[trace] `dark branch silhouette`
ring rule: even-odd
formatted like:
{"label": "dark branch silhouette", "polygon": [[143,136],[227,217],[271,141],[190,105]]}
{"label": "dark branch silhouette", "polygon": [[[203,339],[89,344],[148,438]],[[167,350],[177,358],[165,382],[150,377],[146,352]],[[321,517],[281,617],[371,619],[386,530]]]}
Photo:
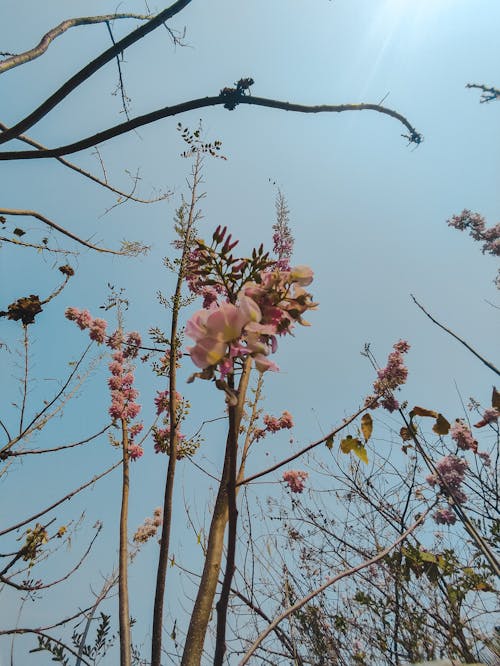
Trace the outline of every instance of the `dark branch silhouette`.
{"label": "dark branch silhouette", "polygon": [[0,152],[0,160],[33,159],[40,159],[52,157],[59,157],[81,151],[142,126],[155,122],[161,119],[178,115],[193,110],[206,107],[222,105],[231,110],[238,104],[245,104],[301,113],[337,113],[349,111],[359,111],[370,110],[393,117],[403,124],[409,133],[403,135],[410,143],[421,144],[422,137],[404,116],[393,110],[376,104],[364,103],[359,104],[319,105],[310,106],[241,94],[235,103],[234,97],[230,99],[223,88],[220,95],[195,99],[169,107],[165,107],[132,119],[73,143],[56,148],[34,151],[18,151]]}
{"label": "dark branch silhouette", "polygon": [[34,111],[10,129],[0,135],[0,144],[17,137],[35,124],[45,116],[74,90],[102,67],[113,59],[127,48],[141,39],[190,4],[191,0],[178,0],[169,7],[116,43],[84,67],[66,82]]}
{"label": "dark branch silhouette", "polygon": [[12,55],[0,63],[0,75],[8,70],[34,60],[44,54],[47,50],[52,41],[72,27],[102,23],[110,24],[108,22],[120,19],[136,19],[145,21],[151,19],[151,15],[124,13],[118,14],[111,14],[99,16],[81,17],[68,19],[62,22],[47,32],[36,46],[22,53],[18,54]]}

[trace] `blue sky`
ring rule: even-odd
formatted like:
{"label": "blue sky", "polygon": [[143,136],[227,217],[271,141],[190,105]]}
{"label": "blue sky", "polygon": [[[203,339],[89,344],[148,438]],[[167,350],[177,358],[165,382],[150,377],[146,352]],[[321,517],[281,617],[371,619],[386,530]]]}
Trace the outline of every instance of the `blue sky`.
{"label": "blue sky", "polygon": [[[404,114],[425,138],[416,150],[406,145],[399,122],[371,111],[308,116],[244,105],[231,113],[217,106],[159,122],[99,147],[110,181],[126,189],[130,183],[124,169],[141,172],[141,194],[147,197],[154,188],[174,190],[171,200],[147,206],[127,202],[102,215],[115,201],[112,195],[51,161],[0,162],[0,207],[34,209],[83,236],[116,248],[122,238],[142,240],[153,248],[147,258],[129,259],[83,252],[74,263],[77,272],[69,287],[39,318],[33,330],[33,400],[42,399],[85,343],[84,336],[62,317],[66,306],[86,307],[96,314],[107,295],[107,282],[125,288],[130,304],[125,325],[145,333],[151,325],[168,326],[168,315],[156,302],[156,292],[170,289],[173,281],[161,263],[171,251],[173,213],[183,195],[190,164],[178,156],[185,149],[175,128],[178,121],[194,129],[201,117],[207,140],[221,139],[227,160],[207,160],[200,235],[209,236],[217,224],[228,225],[246,253],[261,242],[270,243],[276,182],[288,199],[295,242],[295,260],[315,269],[313,292],[321,308],[309,317],[313,326],[282,342],[276,360],[283,371],[266,379],[266,412],[292,411],[296,421],[295,444],[311,442],[353,410],[370,390],[374,372],[359,352],[367,341],[382,364],[396,339],[405,338],[413,345],[408,360],[410,376],[403,398],[440,410],[453,418],[462,414],[458,392],[488,402],[493,376],[477,360],[428,321],[410,300],[411,292],[437,317],[495,362],[498,358],[498,295],[492,282],[497,269],[493,258],[481,254],[479,244],[446,226],[445,219],[465,208],[479,211],[491,225],[499,221],[499,103],[479,105],[479,94],[464,87],[469,81],[498,86],[500,4],[495,0],[347,0],[281,1],[196,0],[170,24],[186,31],[186,48],[174,48],[162,28],[127,50],[123,70],[132,116],[197,97],[212,95],[245,75],[255,78],[254,95],[307,104],[379,102]],[[88,61],[110,45],[104,25],[72,29],[54,42],[42,58],[3,74],[0,79],[0,120],[9,125],[21,118]],[[1,524],[56,498],[114,460],[114,453],[104,440],[71,458],[24,462],[2,480]],[[108,64],[30,131],[30,135],[50,147],[69,142],[122,121],[115,63]],[[114,11],[117,4],[93,0],[42,4],[29,0],[4,0],[0,9],[0,51],[19,51],[34,45],[44,32],[66,18]],[[3,244],[0,270],[2,307],[27,293],[47,295],[60,279],[51,259]],[[105,421],[106,369],[102,365],[62,419],[51,425],[50,438],[72,441]],[[134,470],[135,493],[130,522],[135,526],[161,502],[163,470],[150,448]],[[210,485],[186,464],[180,472],[177,498],[180,516],[177,550],[195,551],[194,537],[185,530],[184,501],[199,523],[206,519],[206,496],[197,491]],[[2,318],[2,391],[11,424],[16,416],[7,406],[17,398],[19,328]],[[118,478],[75,502],[62,517],[87,509],[86,526],[101,517],[112,531],[117,504]],[[191,432],[205,419],[223,412],[222,400],[210,384],[181,385],[192,402]],[[88,571],[76,587],[83,595],[90,579],[110,570],[115,552],[111,531],[98,547],[104,564]],[[212,427],[198,456],[201,464],[215,464],[221,452],[219,429]],[[152,414],[151,399],[159,383],[144,369],[138,372],[146,423]],[[132,574],[136,585],[148,587],[155,560],[151,547]],[[252,462],[255,468],[290,452],[286,437]],[[69,159],[96,172],[101,168],[90,150]],[[114,25],[115,38],[130,32],[135,22],[125,20]],[[142,1],[121,2],[118,11],[145,11]],[[146,619],[151,601],[138,595],[137,614]],[[378,413],[385,427],[400,429],[396,420]],[[14,221],[27,230],[40,228],[30,219]],[[22,611],[36,619],[37,606]]]}

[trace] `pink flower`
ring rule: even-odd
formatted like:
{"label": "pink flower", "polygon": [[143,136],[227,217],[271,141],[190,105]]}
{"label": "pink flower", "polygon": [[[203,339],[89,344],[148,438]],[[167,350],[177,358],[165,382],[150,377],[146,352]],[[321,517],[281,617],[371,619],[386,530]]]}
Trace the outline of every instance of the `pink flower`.
{"label": "pink flower", "polygon": [[451,508],[443,508],[437,510],[432,516],[434,521],[438,524],[442,524],[451,525],[455,524],[457,519],[455,514]]}
{"label": "pink flower", "polygon": [[141,457],[143,457],[142,456],[144,452],[141,446],[137,444],[131,444],[128,449],[128,452],[131,460],[134,461]]}
{"label": "pink flower", "polygon": [[432,487],[439,485],[441,492],[452,497],[456,503],[461,504],[467,500],[467,496],[463,492],[460,487],[465,477],[465,472],[468,467],[467,461],[452,455],[449,455],[444,457],[439,461],[435,465],[437,473],[429,475],[426,480]]}
{"label": "pink flower", "polygon": [[290,269],[290,278],[292,282],[297,284],[301,286],[307,286],[312,283],[314,274],[311,268],[304,265],[300,265]]}
{"label": "pink flower", "polygon": [[482,460],[484,465],[488,467],[491,466],[491,461],[490,454],[486,452],[478,452],[477,454],[481,459]]}
{"label": "pink flower", "polygon": [[500,411],[493,407],[485,409],[482,418],[478,423],[474,424],[474,427],[480,428],[484,426],[497,421],[500,415]]}
{"label": "pink flower", "polygon": [[457,419],[450,429],[450,435],[460,449],[465,450],[471,450],[476,453],[478,444],[474,438],[471,431],[463,421]]}
{"label": "pink flower", "polygon": [[95,318],[90,325],[89,338],[101,344],[106,341],[106,332],[107,322],[100,318]]}
{"label": "pink flower", "polygon": [[137,332],[130,332],[127,336],[125,341],[125,345],[123,349],[123,354],[125,358],[133,358],[137,357],[142,342],[140,334]]}
{"label": "pink flower", "polygon": [[289,470],[284,472],[282,478],[288,485],[292,493],[302,493],[304,489],[305,485],[305,481],[308,477],[308,473],[304,471],[293,470]]}
{"label": "pink flower", "polygon": [[67,309],[65,315],[67,319],[71,320],[76,322],[80,329],[83,330],[90,327],[93,321],[93,319],[89,311],[85,310],[81,311],[76,308],[71,307]]}
{"label": "pink flower", "polygon": [[[407,341],[401,340],[393,345],[393,352],[389,353],[387,366],[377,371],[378,377],[373,386],[376,395],[381,396],[380,400],[380,404],[391,413],[399,408],[399,403],[391,393],[405,383],[408,375],[408,371],[404,364],[403,354],[409,350],[410,346]],[[373,407],[379,406],[376,403]]]}

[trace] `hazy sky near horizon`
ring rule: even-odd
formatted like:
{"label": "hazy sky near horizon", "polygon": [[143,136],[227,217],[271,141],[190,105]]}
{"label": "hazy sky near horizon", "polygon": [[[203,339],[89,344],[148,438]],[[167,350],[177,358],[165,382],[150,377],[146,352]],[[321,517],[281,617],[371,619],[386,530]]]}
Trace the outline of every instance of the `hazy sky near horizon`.
{"label": "hazy sky near horizon", "polygon": [[[68,288],[42,312],[32,330],[33,406],[48,395],[87,340],[63,315],[69,305],[88,309],[97,316],[108,294],[108,282],[124,289],[130,303],[125,326],[146,336],[150,326],[169,327],[168,313],[157,303],[157,291],[168,293],[173,283],[161,260],[172,252],[172,219],[186,189],[191,164],[179,156],[185,147],[176,128],[177,121],[194,129],[201,119],[206,140],[220,139],[227,161],[206,159],[200,235],[208,238],[219,223],[228,226],[246,255],[254,245],[271,244],[276,186],[288,200],[297,263],[310,265],[316,273],[312,291],[321,308],[309,316],[312,326],[281,342],[275,359],[282,372],[266,377],[266,412],[291,411],[295,418],[294,447],[318,438],[356,409],[370,389],[374,372],[360,352],[367,341],[382,365],[396,340],[407,339],[413,347],[408,357],[410,376],[401,398],[442,411],[452,418],[463,415],[461,401],[473,396],[487,405],[494,376],[464,348],[432,324],[412,302],[410,294],[487,357],[498,363],[498,292],[493,283],[498,266],[471,238],[448,227],[445,220],[465,208],[482,213],[490,226],[500,219],[500,102],[479,104],[480,92],[464,87],[472,82],[498,86],[500,3],[496,0],[254,0],[195,0],[168,25],[185,32],[185,47],[173,46],[166,31],[160,28],[125,52],[122,69],[132,117],[194,98],[213,95],[242,77],[254,78],[253,95],[304,104],[382,103],[404,115],[425,139],[419,147],[409,146],[396,119],[370,111],[306,115],[243,105],[231,112],[216,106],[158,122],[98,146],[110,182],[126,190],[132,185],[128,173],[140,172],[139,194],[145,197],[160,189],[174,192],[168,200],[149,205],[130,202],[117,206],[114,195],[51,160],[0,162],[0,207],[35,210],[93,242],[116,248],[124,237],[151,245],[149,256],[134,259],[84,252],[69,261],[77,271]],[[103,24],[73,28],[53,42],[43,57],[0,75],[0,120],[10,126],[23,117],[80,68],[111,44]],[[117,456],[104,438],[87,451],[63,458],[17,464],[1,482],[0,524],[50,503],[106,466]],[[50,148],[73,141],[123,121],[115,62],[110,62],[27,133]],[[3,0],[0,4],[0,51],[17,52],[32,47],[48,29],[71,16],[146,10],[142,0],[84,0],[65,1]],[[34,292],[45,298],[60,280],[53,257],[4,243],[1,248],[1,309],[20,297]],[[51,425],[50,438],[72,442],[106,421],[106,369],[103,363],[62,418]],[[162,501],[164,464],[146,443],[145,457],[134,466],[130,525],[137,525]],[[0,384],[9,423],[15,424],[15,410],[8,406],[18,398],[20,326],[0,318],[2,373]],[[208,382],[184,383],[192,369],[188,358],[181,373],[181,390],[194,404],[188,430],[194,433],[203,420],[223,414],[223,399]],[[118,478],[76,500],[57,519],[86,510],[88,525],[101,518],[112,531],[118,498]],[[197,524],[207,517],[199,486],[210,496],[210,482],[186,464],[180,470],[177,498],[180,513],[188,505]],[[144,368],[137,371],[145,422],[152,420],[154,392],[164,386]],[[133,576],[132,590],[151,588],[156,555],[152,548],[141,554]],[[287,436],[266,445],[250,467],[254,471],[291,451]],[[216,440],[222,435],[214,426],[195,460],[213,470],[222,450]],[[28,230],[25,240],[40,238],[48,231],[32,219],[10,218],[7,224]],[[99,547],[103,563],[95,578],[111,570],[115,548],[111,532]],[[73,162],[98,174],[102,168],[93,150],[68,157]],[[196,549],[196,536],[186,531],[184,515],[175,549]],[[145,636],[149,629],[150,599],[141,599],[137,609]],[[115,40],[131,31],[137,22],[126,20],[113,23]],[[398,419],[379,413],[383,427],[399,431]],[[50,243],[81,250],[52,234]],[[26,618],[36,618],[36,604],[25,608]],[[8,653],[8,644],[0,646],[0,665]],[[2,626],[11,613],[0,608]],[[74,588],[85,595],[85,579]],[[21,149],[14,141],[1,149]],[[149,3],[152,13],[165,6]]]}

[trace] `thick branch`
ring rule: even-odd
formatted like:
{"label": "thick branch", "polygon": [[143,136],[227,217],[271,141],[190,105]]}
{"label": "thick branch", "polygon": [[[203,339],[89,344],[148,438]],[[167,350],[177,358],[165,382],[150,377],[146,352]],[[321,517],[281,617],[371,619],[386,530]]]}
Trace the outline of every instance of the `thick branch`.
{"label": "thick branch", "polygon": [[[55,148],[36,151],[18,151],[0,152],[0,160],[29,159],[40,159],[71,154],[84,150],[110,139],[161,119],[178,115],[193,110],[208,107],[228,104],[228,96],[220,95],[195,99],[169,107],[165,107],[132,119],[73,143]],[[403,135],[411,142],[418,144],[422,141],[422,137],[404,116],[393,110],[377,104],[364,103],[358,104],[324,105],[315,105],[311,106],[252,96],[245,95],[238,98],[237,104],[246,104],[302,113],[339,113],[349,111],[356,111],[371,110],[395,118],[408,130],[408,134]],[[5,134],[0,136],[1,142]]]}
{"label": "thick branch", "polygon": [[152,18],[152,15],[134,14],[109,14],[109,15],[86,17],[73,18],[65,20],[58,25],[47,32],[42,38],[36,47],[20,54],[13,55],[0,63],[0,74],[8,70],[26,63],[39,57],[45,53],[52,41],[61,35],[69,29],[77,26],[104,23],[118,19],[129,19],[148,20]]}
{"label": "thick branch", "polygon": [[75,89],[101,68],[130,46],[144,37],[187,6],[192,0],[178,0],[161,12],[145,24],[141,26],[119,41],[85,66],[65,83],[33,112],[9,130],[0,135],[0,144],[17,137],[31,127],[46,115]]}

